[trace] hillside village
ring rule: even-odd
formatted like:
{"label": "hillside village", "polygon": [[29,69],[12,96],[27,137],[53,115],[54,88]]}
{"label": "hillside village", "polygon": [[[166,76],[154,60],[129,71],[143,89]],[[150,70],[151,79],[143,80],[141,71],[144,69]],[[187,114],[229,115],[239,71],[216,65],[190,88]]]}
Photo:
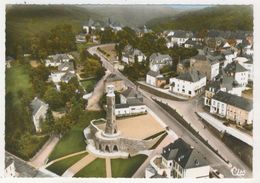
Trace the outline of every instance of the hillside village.
{"label": "hillside village", "polygon": [[[199,31],[175,30],[154,31],[145,25],[139,28],[125,26],[109,18],[102,22],[90,18],[82,23],[81,32],[73,32],[71,26],[66,24],[54,27],[48,34],[48,40],[40,36],[32,40],[33,46],[31,52],[25,53],[18,49],[16,57],[6,56],[7,91],[6,96],[7,105],[6,118],[6,157],[5,177],[59,177],[99,177],[192,178],[233,178],[231,167],[241,168],[241,164],[246,165],[248,174],[243,175],[251,178],[252,167],[253,133],[254,45],[253,31],[228,31],[208,29]],[[17,117],[11,115],[16,111],[21,117],[21,124],[14,128],[18,121]],[[18,74],[22,75],[17,80],[17,87],[12,80]],[[26,148],[32,143],[31,149]],[[29,171],[26,175],[22,171]]]}

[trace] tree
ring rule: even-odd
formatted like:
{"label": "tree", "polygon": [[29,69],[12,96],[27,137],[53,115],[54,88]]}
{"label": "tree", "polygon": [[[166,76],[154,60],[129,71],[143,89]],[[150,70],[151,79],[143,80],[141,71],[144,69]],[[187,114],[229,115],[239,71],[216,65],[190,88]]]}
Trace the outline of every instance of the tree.
{"label": "tree", "polygon": [[49,105],[52,109],[57,109],[64,106],[64,103],[62,99],[61,95],[56,89],[52,87],[48,87],[48,88],[45,93],[44,95],[44,99]]}

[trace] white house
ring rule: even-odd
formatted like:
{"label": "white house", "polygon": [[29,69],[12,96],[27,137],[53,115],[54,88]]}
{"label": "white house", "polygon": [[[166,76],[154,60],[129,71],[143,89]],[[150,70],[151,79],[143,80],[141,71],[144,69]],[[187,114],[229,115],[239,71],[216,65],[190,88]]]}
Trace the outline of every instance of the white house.
{"label": "white house", "polygon": [[46,67],[53,66],[51,67],[56,67],[63,63],[68,62],[73,59],[74,59],[72,55],[66,54],[58,54],[54,55],[51,55],[47,57],[49,58],[45,59],[45,65]]}
{"label": "white house", "polygon": [[233,62],[229,64],[224,68],[225,75],[226,74],[228,76],[232,76],[241,87],[245,88],[248,83],[248,77],[249,73],[247,69],[242,66],[242,65],[237,62]]}
{"label": "white house", "polygon": [[128,116],[134,115],[145,114],[147,113],[147,109],[145,104],[137,99],[136,98],[134,102],[134,100],[130,100],[132,101],[125,104],[116,104],[115,109],[115,113],[117,117]]}
{"label": "white house", "polygon": [[7,178],[13,177],[17,177],[16,172],[14,161],[14,159],[10,157],[5,157],[5,165],[4,176]]}
{"label": "white house", "polygon": [[115,108],[115,112],[116,116],[128,116],[140,114],[146,114],[147,110],[147,108],[145,104],[143,103],[143,99],[141,95],[138,93],[133,90],[135,89],[129,88],[127,90],[123,91],[120,95],[120,104],[116,104]]}
{"label": "white house", "polygon": [[161,84],[166,84],[166,79],[162,76],[164,75],[160,74],[160,71],[155,72],[155,71],[150,70],[146,75],[146,83],[153,86],[157,87],[161,87],[163,85]]}
{"label": "white house", "polygon": [[48,108],[49,107],[48,104],[45,103],[36,97],[35,97],[33,101],[31,102],[32,114],[33,121],[35,128],[36,132],[41,132],[41,126],[40,122],[45,119]]}
{"label": "white house", "polygon": [[166,45],[169,49],[168,45],[169,46],[171,47],[176,44],[179,46],[183,45],[189,38],[192,38],[193,34],[192,32],[179,30],[175,30],[172,36],[172,33],[168,38],[170,41],[171,42]]}
{"label": "white house", "polygon": [[166,65],[172,65],[172,58],[168,55],[167,54],[153,53],[149,58],[149,64],[150,70],[157,71],[158,71]]}
{"label": "white house", "polygon": [[254,75],[254,71],[253,67],[254,69],[253,61],[252,59],[248,59],[243,57],[238,57],[241,58],[245,58],[243,59],[236,59],[239,63],[241,65],[247,70],[248,70],[248,79],[252,81],[253,81]]}
{"label": "white house", "polygon": [[129,45],[127,45],[124,49],[122,53],[122,61],[128,64],[130,63],[134,63],[135,61],[136,58],[138,62],[142,62],[146,60],[146,57],[140,50],[136,49]]}
{"label": "white house", "polygon": [[60,64],[58,67],[58,71],[54,72],[51,73],[49,77],[50,77],[53,82],[56,83],[63,82],[68,83],[70,79],[74,77],[75,75],[74,64],[71,62],[67,62]]}
{"label": "white house", "polygon": [[182,73],[178,76],[173,78],[170,78],[170,89],[169,91],[178,95],[184,96],[187,97],[193,97],[203,92],[204,88],[206,85],[206,76],[198,71],[193,69],[193,70],[186,72]]}
{"label": "white house", "polygon": [[172,178],[209,178],[210,167],[208,162],[203,156],[203,155],[180,138],[167,146],[163,148],[161,155],[158,155],[152,158],[149,165],[146,169],[145,174],[145,178],[149,178],[157,174],[163,177]]}

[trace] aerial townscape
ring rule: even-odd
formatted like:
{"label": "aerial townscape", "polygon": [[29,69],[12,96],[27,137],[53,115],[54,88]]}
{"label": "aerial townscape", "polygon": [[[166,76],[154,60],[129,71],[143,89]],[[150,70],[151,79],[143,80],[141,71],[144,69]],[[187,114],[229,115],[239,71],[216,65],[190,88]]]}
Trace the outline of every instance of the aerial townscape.
{"label": "aerial townscape", "polygon": [[5,177],[23,177],[144,178],[252,178],[253,160],[253,130],[254,118],[253,113],[254,63],[253,6],[249,5],[154,5],[148,6],[140,5],[13,5],[6,5],[6,53],[5,72],[6,76],[5,107]]}

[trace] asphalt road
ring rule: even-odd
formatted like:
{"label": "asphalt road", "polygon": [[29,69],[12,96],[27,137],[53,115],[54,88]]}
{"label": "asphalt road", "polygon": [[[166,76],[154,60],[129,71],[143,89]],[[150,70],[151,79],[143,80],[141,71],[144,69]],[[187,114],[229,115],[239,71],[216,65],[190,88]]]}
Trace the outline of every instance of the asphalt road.
{"label": "asphalt road", "polygon": [[[171,129],[180,137],[182,138],[188,143],[195,148],[204,155],[209,162],[211,167],[218,169],[220,173],[222,173],[225,177],[232,178],[241,178],[241,177],[233,175],[231,172],[231,167],[234,166],[241,170],[245,170],[246,174],[242,177],[245,178],[252,178],[252,171],[236,156],[232,153],[230,149],[226,148],[231,152],[225,155],[232,165],[231,164],[228,164],[224,161],[212,151],[191,133],[184,127],[174,118],[170,115],[156,103],[153,101],[147,93],[140,89],[137,90],[143,95],[144,99],[144,103]],[[118,75],[120,78],[124,80],[126,85],[135,89],[137,89],[136,85],[133,83],[120,72],[118,70],[114,69],[112,64],[105,59],[102,54],[97,51],[97,47],[101,47],[106,45],[100,45],[98,46],[92,47],[87,50],[92,54],[96,54],[100,57],[104,67],[109,70],[113,73]],[[219,151],[221,154],[221,149]],[[212,139],[208,139],[209,141]]]}

